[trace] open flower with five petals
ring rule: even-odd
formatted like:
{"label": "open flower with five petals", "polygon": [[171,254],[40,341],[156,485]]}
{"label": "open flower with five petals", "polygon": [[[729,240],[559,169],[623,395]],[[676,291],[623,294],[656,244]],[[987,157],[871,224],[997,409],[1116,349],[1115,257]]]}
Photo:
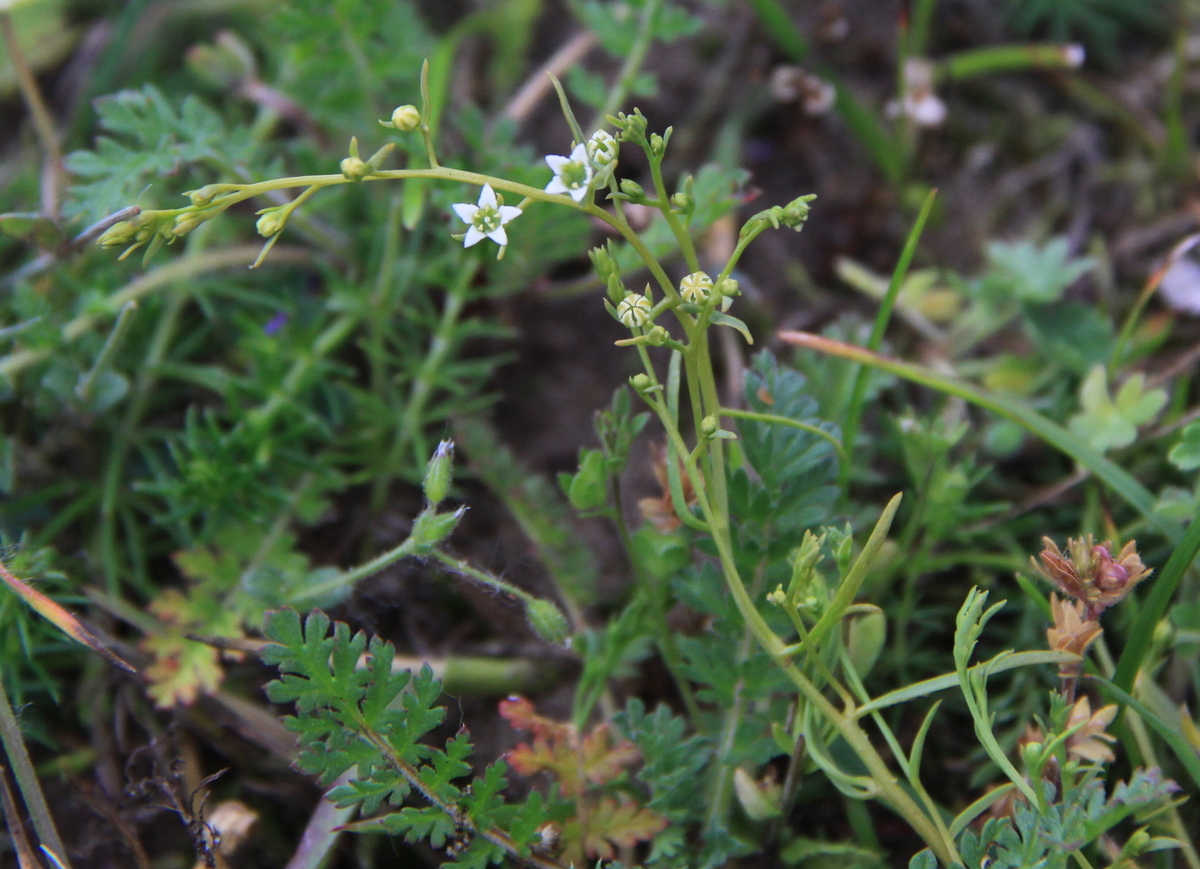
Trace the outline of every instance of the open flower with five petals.
{"label": "open flower with five petals", "polygon": [[590,190],[594,175],[594,170],[585,144],[581,143],[574,148],[569,156],[557,156],[553,155],[545,157],[546,162],[554,172],[554,176],[544,189],[550,194],[567,194],[579,204]]}
{"label": "open flower with five petals", "polygon": [[471,247],[486,237],[502,246],[507,245],[507,236],[504,226],[520,215],[523,210],[514,206],[507,206],[500,204],[496,194],[490,184],[486,184],[482,187],[477,204],[463,203],[453,204],[452,208],[459,218],[468,224],[468,229],[463,239],[465,247]]}

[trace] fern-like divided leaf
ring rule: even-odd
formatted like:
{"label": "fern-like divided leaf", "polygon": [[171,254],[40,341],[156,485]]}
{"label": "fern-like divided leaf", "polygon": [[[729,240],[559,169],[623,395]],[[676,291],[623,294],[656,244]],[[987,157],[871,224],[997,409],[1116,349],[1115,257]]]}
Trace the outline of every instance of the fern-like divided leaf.
{"label": "fern-like divided leaf", "polygon": [[252,143],[246,128],[229,128],[219,114],[192,95],[175,104],[151,84],[139,90],[125,90],[96,101],[102,135],[93,150],[72,152],[66,159],[67,168],[81,180],[71,187],[65,209],[68,216],[82,215],[89,223],[133,203],[146,186],[158,179],[174,176],[189,164],[206,164],[224,171],[248,158]]}
{"label": "fern-like divided leaf", "polygon": [[[464,787],[454,783],[470,773],[471,742],[464,728],[441,749],[422,742],[445,718],[445,708],[435,705],[443,687],[427,665],[416,676],[405,670],[393,672],[394,647],[378,638],[352,633],[345,623],[332,623],[325,614],[315,609],[303,622],[296,611],[284,608],[267,614],[264,632],[272,642],[262,650],[262,660],[279,668],[281,678],[266,685],[267,696],[276,703],[294,703],[297,715],[285,718],[285,725],[299,736],[300,751],[295,765],[328,786],[352,768],[355,774],[326,796],[341,807],[358,806],[363,814],[385,813],[351,826],[355,830],[381,831],[452,850],[457,859],[446,865],[481,868],[508,857],[527,858],[547,817],[540,796],[535,794],[523,804],[506,804],[501,795],[506,783],[504,762],[493,763],[481,778]],[[415,791],[424,805],[402,805]],[[555,865],[542,859],[538,865]]]}

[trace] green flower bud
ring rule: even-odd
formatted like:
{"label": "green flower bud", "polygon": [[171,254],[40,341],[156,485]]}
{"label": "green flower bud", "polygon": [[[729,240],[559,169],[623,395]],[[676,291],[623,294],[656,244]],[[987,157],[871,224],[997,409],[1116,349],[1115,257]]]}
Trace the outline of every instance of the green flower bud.
{"label": "green flower bud", "polygon": [[619,113],[615,116],[611,116],[607,118],[620,132],[619,139],[639,143],[644,140],[648,122],[639,109],[635,108],[633,114]]}
{"label": "green flower bud", "polygon": [[398,107],[392,112],[390,120],[391,126],[400,131],[405,132],[410,132],[416,130],[420,125],[422,120],[420,112],[414,105],[409,104]]}
{"label": "green flower bud", "polygon": [[630,384],[635,391],[640,394],[644,393],[651,389],[654,385],[652,378],[647,373],[640,373],[630,377]]}
{"label": "green flower bud", "polygon": [[720,281],[716,288],[717,292],[721,295],[728,298],[740,295],[739,281],[730,277],[726,277]]}
{"label": "green flower bud", "polygon": [[631,179],[623,179],[620,183],[620,190],[629,197],[632,202],[637,203],[644,203],[646,199],[645,191],[641,185]]}
{"label": "green flower bud", "polygon": [[715,414],[705,417],[700,424],[700,433],[703,437],[708,438],[714,436],[719,429],[719,422]]}
{"label": "green flower bud", "polygon": [[671,195],[671,203],[675,210],[681,212],[689,212],[694,206],[694,201],[692,197],[681,191]]}
{"label": "green flower bud", "polygon": [[646,334],[648,343],[652,346],[661,347],[671,339],[670,333],[661,325],[654,325]]}
{"label": "green flower bud", "polygon": [[269,238],[279,233],[286,223],[288,214],[284,213],[282,206],[273,208],[264,209],[256,223],[256,230],[261,236]]}
{"label": "green flower bud", "polygon": [[215,184],[210,184],[186,193],[193,205],[199,207],[205,206],[211,203],[216,196],[221,192],[221,185]]}
{"label": "green flower bud", "polygon": [[438,445],[427,465],[423,483],[425,497],[430,506],[437,506],[446,498],[453,475],[453,454],[454,446],[453,441],[443,440]]}
{"label": "green flower bud", "polygon": [[185,235],[206,221],[207,217],[201,214],[194,212],[187,212],[177,215],[172,225],[171,231],[174,236],[180,237]]}
{"label": "green flower bud", "polygon": [[886,616],[880,611],[872,611],[857,615],[850,621],[846,643],[851,664],[860,678],[865,679],[877,661],[886,641],[887,629]]}
{"label": "green flower bud", "polygon": [[349,180],[354,181],[361,181],[367,173],[367,167],[365,162],[360,158],[356,156],[350,156],[343,159],[340,164],[341,173]]}
{"label": "green flower bud", "polygon": [[138,228],[129,220],[117,222],[104,231],[97,239],[97,243],[103,248],[125,245],[133,241]]}
{"label": "green flower bud", "polygon": [[531,599],[526,602],[526,615],[528,623],[538,637],[547,642],[557,645],[564,645],[570,635],[570,627],[566,617],[557,605],[547,600],[537,599]]}
{"label": "green flower bud", "polygon": [[616,266],[609,251],[607,246],[600,246],[589,251],[589,255],[596,273],[602,282],[607,283],[610,277],[616,274]]}
{"label": "green flower bud", "polygon": [[780,220],[784,225],[797,231],[802,229],[811,209],[809,203],[816,198],[815,194],[809,194],[797,198],[784,207]]}
{"label": "green flower bud", "polygon": [[660,156],[665,149],[666,141],[663,136],[657,133],[655,133],[650,136],[649,142],[651,152],[656,156]]}

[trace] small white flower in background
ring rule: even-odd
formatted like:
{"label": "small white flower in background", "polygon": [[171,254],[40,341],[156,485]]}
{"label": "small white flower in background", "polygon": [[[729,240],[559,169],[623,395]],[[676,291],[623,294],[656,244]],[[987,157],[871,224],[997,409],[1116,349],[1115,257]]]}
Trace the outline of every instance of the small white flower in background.
{"label": "small white flower in background", "polygon": [[550,194],[567,194],[578,203],[588,194],[594,175],[592,164],[589,158],[586,145],[581,143],[575,147],[569,157],[549,155],[544,159],[554,172],[554,176],[544,189]]}
{"label": "small white flower in background", "polygon": [[513,206],[506,206],[499,204],[496,194],[490,184],[485,184],[481,190],[477,204],[462,203],[451,205],[454,211],[469,227],[464,237],[464,247],[470,247],[487,237],[502,246],[507,245],[507,237],[504,226],[522,214],[521,208]]}
{"label": "small white flower in background", "polygon": [[903,114],[919,127],[938,127],[944,122],[947,112],[945,104],[934,92],[934,67],[927,59],[913,57],[907,60],[904,67],[904,98],[902,104],[892,101],[887,105],[887,113],[890,118]]}
{"label": "small white flower in background", "polygon": [[649,321],[652,310],[652,305],[649,299],[642,295],[634,293],[630,293],[617,305],[617,316],[621,323],[631,329],[645,325]]}
{"label": "small white flower in background", "polygon": [[713,290],[713,283],[710,277],[704,272],[695,272],[684,277],[681,281],[679,287],[682,298],[688,303],[701,304],[708,299]]}

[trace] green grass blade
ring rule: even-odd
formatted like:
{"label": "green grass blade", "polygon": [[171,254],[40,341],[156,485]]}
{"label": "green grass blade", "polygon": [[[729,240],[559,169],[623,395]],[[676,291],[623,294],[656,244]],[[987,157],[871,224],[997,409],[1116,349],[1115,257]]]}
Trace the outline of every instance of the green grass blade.
{"label": "green grass blade", "polygon": [[1183,736],[1156,715],[1146,706],[1116,684],[1098,676],[1088,676],[1090,680],[1095,681],[1103,691],[1130,708],[1161,736],[1187,771],[1196,785],[1200,787],[1200,757]]}
{"label": "green grass blade", "polygon": [[1194,561],[1200,548],[1200,516],[1196,516],[1192,521],[1182,536],[1161,572],[1154,581],[1148,598],[1144,603],[1119,660],[1113,679],[1116,686],[1127,693],[1132,687],[1137,674],[1149,649],[1155,628],[1164,616],[1186,571]]}
{"label": "green grass blade", "polygon": [[1178,527],[1155,514],[1155,497],[1131,475],[1068,430],[1034,411],[1018,399],[991,392],[961,379],[941,374],[918,365],[889,358],[854,345],[803,332],[783,331],[778,334],[784,342],[859,362],[888,372],[897,376],[966,400],[1015,422],[1068,455],[1102,481],[1147,518],[1149,523],[1173,543],[1181,543],[1183,536]]}
{"label": "green grass blade", "polygon": [[[885,331],[929,215],[937,193],[936,189],[930,191],[906,240],[892,275],[886,292],[880,304],[866,348],[876,353],[881,347]],[[857,371],[844,427],[844,439],[846,458],[839,470],[839,490],[846,492],[858,429],[860,425],[868,379],[868,369],[864,364]]]}

